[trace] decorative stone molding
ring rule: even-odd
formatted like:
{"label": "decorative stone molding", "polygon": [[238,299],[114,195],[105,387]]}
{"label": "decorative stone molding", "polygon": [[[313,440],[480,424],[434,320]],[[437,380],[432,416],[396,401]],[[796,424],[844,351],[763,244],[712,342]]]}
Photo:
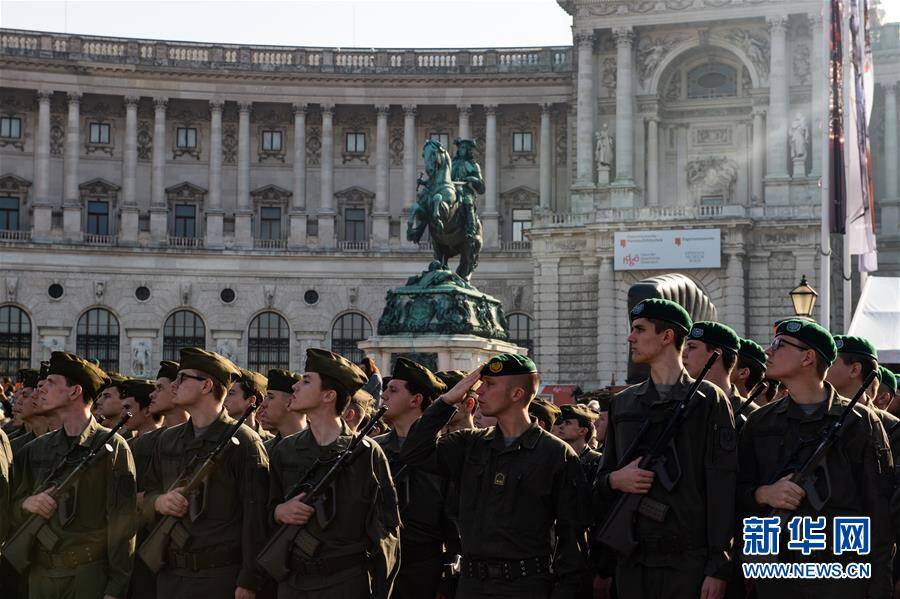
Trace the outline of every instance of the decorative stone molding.
{"label": "decorative stone molding", "polygon": [[404,141],[404,129],[401,127],[393,127],[389,133],[389,146],[391,166],[399,167],[403,165]]}
{"label": "decorative stone molding", "polygon": [[770,62],[770,37],[765,30],[751,30],[740,28],[723,31],[723,38],[741,49],[746,55],[753,65],[759,75],[764,78],[768,77]]}
{"label": "decorative stone molding", "polygon": [[231,165],[236,164],[237,159],[238,133],[236,124],[232,123],[223,124],[222,131],[222,157],[223,163]]}
{"label": "decorative stone molding", "polygon": [[17,302],[18,282],[19,280],[17,276],[5,277],[6,295],[6,300],[9,302]]}
{"label": "decorative stone molding", "polygon": [[641,36],[637,45],[637,65],[638,71],[642,84],[651,79],[659,66],[676,45],[686,40],[688,36],[681,34],[673,34],[654,37],[649,36]]}
{"label": "decorative stone molding", "polygon": [[137,152],[139,160],[147,161],[151,160],[152,156],[153,125],[151,121],[141,120],[138,122],[137,135]]}
{"label": "decorative stone molding", "polygon": [[273,184],[269,184],[251,191],[250,194],[251,198],[254,203],[261,203],[276,204],[285,206],[289,205],[293,192],[282,188]]}
{"label": "decorative stone molding", "polygon": [[738,176],[739,168],[735,161],[726,157],[709,157],[692,160],[686,166],[686,174],[688,185],[695,194],[710,194],[721,193],[727,202],[732,198],[735,184]]}

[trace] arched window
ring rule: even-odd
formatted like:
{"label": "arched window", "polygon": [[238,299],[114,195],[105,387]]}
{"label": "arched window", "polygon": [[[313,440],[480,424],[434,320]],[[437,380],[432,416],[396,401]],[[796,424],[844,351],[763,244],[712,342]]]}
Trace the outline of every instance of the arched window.
{"label": "arched window", "polygon": [[15,306],[7,305],[0,308],[0,375],[14,376],[21,369],[29,367],[31,362],[31,322],[25,311]]}
{"label": "arched window", "polygon": [[261,373],[265,375],[270,369],[289,369],[290,357],[290,331],[286,320],[275,312],[262,312],[250,322],[248,338],[248,368]]}
{"label": "arched window", "polygon": [[534,346],[531,329],[532,320],[531,317],[523,313],[512,313],[507,316],[508,329],[511,343],[528,349],[528,355],[533,358]]}
{"label": "arched window", "polygon": [[205,348],[205,326],[201,318],[194,312],[187,310],[180,310],[171,314],[165,322],[163,334],[163,359],[178,361],[180,357],[180,349],[188,347]]}
{"label": "arched window", "polygon": [[119,371],[119,324],[115,316],[108,310],[101,308],[94,308],[84,313],[80,318],[77,325],[76,352],[80,357],[99,361],[101,368],[107,371]]}
{"label": "arched window", "polygon": [[339,354],[356,363],[363,359],[364,353],[356,347],[358,342],[366,339],[372,335],[372,324],[360,313],[346,313],[336,320],[332,329],[332,338],[331,351]]}
{"label": "arched window", "polygon": [[687,74],[687,82],[688,98],[694,99],[732,97],[737,95],[737,70],[732,66],[721,63],[714,62],[700,65],[690,70]]}

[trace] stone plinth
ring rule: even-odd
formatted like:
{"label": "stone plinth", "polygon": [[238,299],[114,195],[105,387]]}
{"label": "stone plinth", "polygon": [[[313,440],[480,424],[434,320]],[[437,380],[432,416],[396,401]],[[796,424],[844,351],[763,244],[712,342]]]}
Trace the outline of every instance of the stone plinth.
{"label": "stone plinth", "polygon": [[527,354],[526,349],[505,341],[493,340],[471,335],[413,334],[402,334],[381,336],[377,335],[359,343],[358,347],[375,360],[382,372],[390,372],[396,357],[405,355],[418,354],[420,360],[424,360],[421,355],[429,355],[436,357],[435,365],[438,370],[462,370],[468,372],[492,357],[501,353]]}

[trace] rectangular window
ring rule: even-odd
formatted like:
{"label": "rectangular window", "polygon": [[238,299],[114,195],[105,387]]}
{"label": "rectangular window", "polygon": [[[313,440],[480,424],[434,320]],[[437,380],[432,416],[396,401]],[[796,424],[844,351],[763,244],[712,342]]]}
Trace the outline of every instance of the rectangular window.
{"label": "rectangular window", "polygon": [[524,235],[524,231],[528,230],[531,226],[532,220],[532,211],[529,209],[514,209],[512,216],[512,241],[527,241]]}
{"label": "rectangular window", "polygon": [[91,144],[110,144],[110,125],[107,123],[101,123],[91,122],[89,129],[90,134],[89,139]]}
{"label": "rectangular window", "polygon": [[533,144],[532,133],[528,132],[513,132],[513,152],[533,152]]}
{"label": "rectangular window", "polygon": [[180,127],[177,130],[177,147],[185,149],[193,149],[197,147],[197,132],[196,128]]}
{"label": "rectangular window", "polygon": [[260,210],[260,238],[266,240],[279,240],[282,238],[281,233],[281,209],[278,207],[262,207]]}
{"label": "rectangular window", "polygon": [[282,150],[282,131],[263,131],[263,136],[262,147],[263,151],[274,152]]}
{"label": "rectangular window", "polygon": [[0,120],[0,138],[17,139],[21,138],[21,119],[17,117],[2,117]]}
{"label": "rectangular window", "polygon": [[88,207],[86,233],[93,235],[109,235],[109,203],[105,201],[88,200]]}
{"label": "rectangular window", "polygon": [[366,149],[366,137],[364,132],[350,132],[346,134],[346,153],[364,153]]}
{"label": "rectangular window", "polygon": [[18,198],[10,197],[0,197],[0,230],[19,230],[19,202]]}
{"label": "rectangular window", "polygon": [[196,227],[196,206],[189,204],[177,204],[175,207],[175,237],[195,238],[197,236]]}
{"label": "rectangular window", "polygon": [[429,139],[433,139],[439,141],[442,146],[449,151],[449,134],[440,132],[431,132],[428,136]]}
{"label": "rectangular window", "polygon": [[366,241],[366,231],[365,210],[361,208],[346,208],[344,211],[344,241]]}

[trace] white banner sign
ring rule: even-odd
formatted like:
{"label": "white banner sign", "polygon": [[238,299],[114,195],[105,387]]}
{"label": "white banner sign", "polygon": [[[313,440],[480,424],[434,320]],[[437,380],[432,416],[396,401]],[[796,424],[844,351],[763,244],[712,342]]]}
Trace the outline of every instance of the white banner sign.
{"label": "white banner sign", "polygon": [[721,237],[719,229],[691,229],[689,230],[665,230],[616,232],[614,236],[615,247],[614,251],[615,263],[615,270],[640,270],[721,268]]}

